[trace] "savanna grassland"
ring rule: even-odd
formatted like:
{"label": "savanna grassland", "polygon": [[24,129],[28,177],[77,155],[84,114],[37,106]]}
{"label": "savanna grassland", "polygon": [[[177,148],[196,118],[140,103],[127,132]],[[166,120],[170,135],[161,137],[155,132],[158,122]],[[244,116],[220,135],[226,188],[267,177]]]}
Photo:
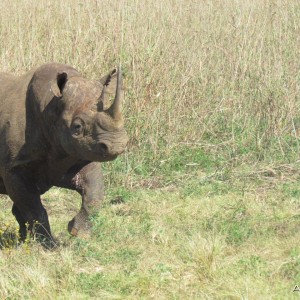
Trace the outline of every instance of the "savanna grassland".
{"label": "savanna grassland", "polygon": [[76,213],[80,205],[80,195],[63,189],[53,188],[42,197],[49,214],[53,232],[62,245],[56,251],[46,251],[32,240],[18,246],[14,236],[17,225],[11,213],[11,200],[1,195],[0,208],[0,299],[299,299],[300,292],[293,292],[295,285],[300,285],[300,142],[300,2],[296,0],[199,0],[65,1],[1,0],[0,5],[0,70],[21,74],[35,66],[52,61],[70,64],[90,78],[99,78],[121,62],[124,71],[126,92],[124,111],[130,140],[126,152],[115,161],[103,164],[106,183],[106,197],[101,212],[92,219],[94,226],[93,236],[87,240],[71,238],[66,231],[67,223]]}

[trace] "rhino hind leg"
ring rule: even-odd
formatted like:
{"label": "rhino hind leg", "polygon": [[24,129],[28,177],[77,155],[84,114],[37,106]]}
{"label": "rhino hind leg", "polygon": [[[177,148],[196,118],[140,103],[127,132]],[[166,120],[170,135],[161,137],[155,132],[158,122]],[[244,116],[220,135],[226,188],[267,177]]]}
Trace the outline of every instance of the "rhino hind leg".
{"label": "rhino hind leg", "polygon": [[92,227],[90,220],[90,216],[99,212],[100,208],[104,195],[104,189],[103,178],[101,168],[101,164],[97,162],[91,162],[80,165],[75,166],[68,171],[63,177],[61,181],[56,184],[57,186],[69,189],[76,190],[82,197],[82,203],[81,208],[77,215],[69,222],[68,226],[68,230],[71,235],[76,236],[85,237],[90,235]]}
{"label": "rhino hind leg", "polygon": [[27,230],[46,248],[54,248],[56,244],[51,234],[49,221],[47,213],[41,202],[40,195],[36,188],[35,184],[30,179],[32,174],[22,171],[20,172],[6,172],[4,180],[5,186],[8,194],[14,203],[12,211],[18,222],[20,227],[20,237],[24,240],[27,234]]}

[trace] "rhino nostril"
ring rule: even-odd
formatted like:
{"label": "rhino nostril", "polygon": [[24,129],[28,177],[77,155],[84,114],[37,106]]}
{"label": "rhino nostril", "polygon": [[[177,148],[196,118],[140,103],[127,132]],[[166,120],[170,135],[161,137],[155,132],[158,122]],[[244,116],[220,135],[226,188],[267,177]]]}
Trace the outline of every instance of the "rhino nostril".
{"label": "rhino nostril", "polygon": [[100,150],[104,152],[108,152],[108,148],[106,144],[102,143],[100,143],[99,146]]}

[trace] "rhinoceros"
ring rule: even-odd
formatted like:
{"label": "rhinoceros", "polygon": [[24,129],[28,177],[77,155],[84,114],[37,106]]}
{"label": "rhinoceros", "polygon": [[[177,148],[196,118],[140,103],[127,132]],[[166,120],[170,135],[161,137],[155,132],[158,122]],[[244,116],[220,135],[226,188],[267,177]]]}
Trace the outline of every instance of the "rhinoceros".
{"label": "rhinoceros", "polygon": [[[89,234],[91,229],[90,215],[98,211],[103,197],[103,178],[101,168],[101,162],[113,160],[124,151],[128,140],[121,111],[123,94],[121,68],[115,69],[99,80],[89,80],[82,76],[77,70],[70,66],[56,63],[49,63],[34,69],[22,76],[18,77],[5,73],[0,73],[0,193],[8,195],[13,202],[12,212],[19,224],[19,231],[21,239],[25,239],[28,230],[47,246],[56,245],[51,233],[47,213],[41,201],[41,195],[54,186],[61,187],[77,191],[82,197],[82,204],[78,214],[68,223],[68,230],[72,236]],[[108,109],[106,104],[108,95],[115,92],[115,98]]]}

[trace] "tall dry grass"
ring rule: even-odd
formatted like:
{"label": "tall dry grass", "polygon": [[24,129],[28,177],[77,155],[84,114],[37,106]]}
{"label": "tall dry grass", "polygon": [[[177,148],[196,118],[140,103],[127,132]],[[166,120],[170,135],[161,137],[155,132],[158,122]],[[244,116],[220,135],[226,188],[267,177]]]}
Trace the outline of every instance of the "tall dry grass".
{"label": "tall dry grass", "polygon": [[121,63],[125,72],[127,89],[125,111],[128,129],[131,137],[128,152],[122,162],[122,173],[155,174],[162,161],[168,161],[183,144],[193,148],[203,147],[216,159],[221,158],[251,162],[268,158],[274,160],[295,157],[299,148],[297,130],[299,126],[299,94],[300,4],[297,0],[211,1],[145,1],[44,1],[23,0],[19,1],[0,1],[0,61],[2,70],[22,73],[33,66],[52,61],[66,63],[74,66],[87,76],[97,78],[117,64]]}

